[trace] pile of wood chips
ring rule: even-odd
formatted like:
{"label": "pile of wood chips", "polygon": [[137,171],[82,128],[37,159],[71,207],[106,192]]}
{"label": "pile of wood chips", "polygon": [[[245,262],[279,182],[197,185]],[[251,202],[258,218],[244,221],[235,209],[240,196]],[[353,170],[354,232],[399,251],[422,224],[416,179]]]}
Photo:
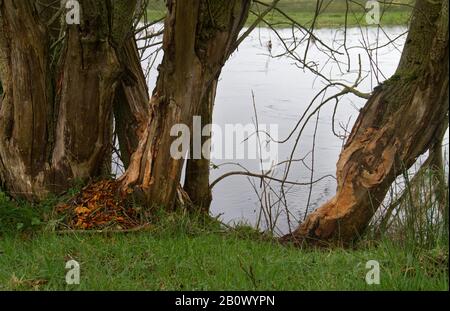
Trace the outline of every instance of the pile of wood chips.
{"label": "pile of wood chips", "polygon": [[118,185],[115,181],[109,180],[105,180],[88,185],[82,189],[80,193],[66,203],[58,205],[56,209],[57,213],[64,216],[64,220],[61,229],[84,230],[124,230],[134,228],[139,225],[139,218],[137,213],[131,204],[127,204],[126,195],[119,194]]}

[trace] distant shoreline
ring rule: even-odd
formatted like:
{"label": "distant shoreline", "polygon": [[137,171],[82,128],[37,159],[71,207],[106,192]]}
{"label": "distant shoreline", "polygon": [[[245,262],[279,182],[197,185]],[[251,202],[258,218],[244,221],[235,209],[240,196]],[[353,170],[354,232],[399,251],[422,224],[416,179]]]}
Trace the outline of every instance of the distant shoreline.
{"label": "distant shoreline", "polygon": [[[345,21],[344,14],[336,13],[322,13],[316,21],[314,28],[318,29],[323,28],[341,28],[345,26]],[[386,12],[382,17],[379,25],[384,26],[407,26],[410,18],[410,12],[402,11],[399,12],[396,11],[392,12]],[[310,27],[313,17],[312,13],[295,13],[290,12],[289,16],[304,27]],[[284,17],[277,15],[266,17],[267,21],[274,25],[272,27],[278,29],[291,27],[291,25]],[[371,25],[367,25],[365,18],[360,13],[359,16],[349,16],[347,22],[347,27],[370,26],[377,27],[377,24]],[[164,15],[164,11],[154,11],[149,14],[149,20],[156,20],[161,19]],[[246,26],[250,26],[257,20],[256,16],[251,14],[246,22]],[[269,28],[264,22],[261,22],[259,26]]]}
{"label": "distant shoreline", "polygon": [[[334,1],[322,8],[321,12],[315,22],[314,28],[341,28],[345,26],[345,16],[348,9],[347,20],[347,27],[368,26],[378,26],[377,24],[371,25],[367,25],[365,15],[365,0],[353,0],[347,9],[344,1]],[[305,27],[310,28],[314,19],[316,2],[315,0],[281,0],[278,6],[280,10],[298,23]],[[397,5],[392,5],[384,4],[380,1],[381,16],[380,23],[381,26],[407,26],[413,9],[410,0],[396,0]],[[280,12],[272,11],[264,18],[275,28],[286,28],[292,25]],[[158,20],[164,16],[165,10],[163,2],[157,0],[153,0],[149,5],[148,10],[148,20]],[[251,26],[257,19],[256,14],[250,13],[245,26]],[[266,8],[260,5],[259,8],[254,7],[251,12],[261,12]],[[262,21],[259,26],[264,27],[269,27]],[[271,3],[272,0],[262,0],[262,2]]]}

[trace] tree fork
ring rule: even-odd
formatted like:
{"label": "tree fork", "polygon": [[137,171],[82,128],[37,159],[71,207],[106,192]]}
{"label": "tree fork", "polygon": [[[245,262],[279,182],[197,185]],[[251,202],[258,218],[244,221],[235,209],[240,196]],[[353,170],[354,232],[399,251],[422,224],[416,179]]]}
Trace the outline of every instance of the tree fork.
{"label": "tree fork", "polygon": [[149,206],[154,205],[163,206],[170,209],[174,204],[177,187],[179,186],[183,160],[171,158],[170,149],[174,138],[170,134],[173,125],[182,123],[192,128],[192,118],[199,112],[202,101],[212,83],[217,79],[224,64],[233,50],[233,46],[249,12],[250,4],[249,0],[191,1],[169,0],[167,4],[168,12],[165,22],[163,45],[164,55],[159,71],[157,83],[150,102],[150,120],[144,132],[140,133],[138,147],[131,157],[128,169],[119,181],[123,191],[134,193],[137,199]]}

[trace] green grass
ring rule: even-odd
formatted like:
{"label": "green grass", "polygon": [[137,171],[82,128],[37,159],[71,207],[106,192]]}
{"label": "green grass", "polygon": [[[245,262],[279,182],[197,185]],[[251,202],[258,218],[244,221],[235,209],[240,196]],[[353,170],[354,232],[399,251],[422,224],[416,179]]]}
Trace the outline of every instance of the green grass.
{"label": "green grass", "polygon": [[[63,235],[42,231],[26,231],[19,234],[4,234],[0,240],[0,290],[255,290],[448,290],[448,248],[444,247],[418,251],[386,240],[362,245],[355,249],[300,249],[280,245],[246,227],[226,231],[214,222],[203,225],[195,218],[166,215],[150,232],[119,234],[106,234],[74,233]],[[81,266],[81,285],[66,285],[65,280],[65,262],[71,259],[77,260]],[[380,285],[366,285],[365,280],[366,270],[365,265],[368,260],[378,260],[381,266]]]}
{"label": "green grass", "polygon": [[[387,0],[384,2],[380,0],[382,14],[380,24],[383,26],[406,25],[410,18],[414,1],[410,0],[399,0],[393,1]],[[311,25],[316,9],[316,0],[281,0],[277,7],[294,20],[307,28]],[[346,1],[342,0],[325,0],[315,25],[316,28],[341,27],[345,26]],[[365,13],[365,0],[358,0],[354,1],[349,1],[349,6],[347,26],[366,26]],[[151,0],[149,6],[148,12],[150,20],[155,20],[164,16],[165,12],[164,2],[161,0]],[[272,24],[277,28],[284,27],[289,27],[290,22],[280,13],[275,11],[266,16],[266,20]],[[260,5],[253,5],[252,11],[257,13],[264,11],[265,7]],[[256,15],[251,13],[247,22],[247,26],[251,24],[257,19]],[[271,3],[273,0],[262,0],[262,2]],[[267,26],[261,22],[260,26]]]}

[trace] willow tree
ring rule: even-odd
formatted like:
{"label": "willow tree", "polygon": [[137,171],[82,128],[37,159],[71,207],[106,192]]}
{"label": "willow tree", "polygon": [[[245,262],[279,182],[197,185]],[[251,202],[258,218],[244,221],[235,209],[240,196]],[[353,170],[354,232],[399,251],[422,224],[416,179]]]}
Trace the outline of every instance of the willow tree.
{"label": "willow tree", "polygon": [[124,58],[124,47],[133,35],[132,24],[137,0],[97,1],[80,0],[81,16],[79,25],[66,23],[64,2],[48,0],[30,0],[24,1],[2,0],[0,4],[0,77],[4,91],[0,109],[0,177],[4,187],[10,194],[38,200],[51,192],[67,189],[76,180],[83,180],[100,175],[109,166],[108,159],[111,145],[113,104],[117,87],[122,80],[133,81],[127,68],[129,61]]}
{"label": "willow tree", "polygon": [[383,200],[394,179],[414,164],[419,156],[430,150],[430,156],[436,155],[434,151],[440,148],[442,134],[448,126],[448,75],[449,71],[448,54],[448,0],[433,1],[417,0],[415,5],[408,35],[398,68],[393,76],[374,90],[370,98],[360,113],[337,163],[337,193],[331,200],[309,215],[296,231],[282,238],[285,242],[290,240],[299,241],[334,241],[349,242],[361,235]]}
{"label": "willow tree", "polygon": [[40,199],[49,193],[67,189],[76,180],[84,180],[100,176],[111,165],[110,156],[114,118],[122,156],[127,170],[119,182],[123,191],[134,193],[147,204],[172,205],[179,185],[183,159],[171,158],[170,147],[174,138],[170,134],[171,126],[181,123],[191,127],[193,116],[201,113],[201,104],[213,91],[223,65],[234,49],[235,42],[249,12],[250,0],[202,0],[194,1],[168,0],[163,45],[164,55],[156,85],[151,97],[148,93],[134,38],[133,21],[140,1],[118,0],[79,0],[81,11],[79,26],[68,24],[64,18],[64,2],[60,5],[53,0],[34,0],[24,1],[2,0],[0,4],[0,78],[4,91],[0,107],[0,178],[4,188],[12,195],[35,199]]}

